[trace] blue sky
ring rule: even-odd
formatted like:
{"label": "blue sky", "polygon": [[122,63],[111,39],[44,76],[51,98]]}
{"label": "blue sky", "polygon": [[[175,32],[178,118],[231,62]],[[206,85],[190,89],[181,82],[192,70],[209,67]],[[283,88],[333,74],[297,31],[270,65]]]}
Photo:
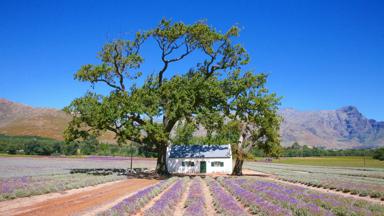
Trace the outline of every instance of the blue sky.
{"label": "blue sky", "polygon": [[[73,80],[73,74],[85,63],[97,63],[96,55],[104,43],[112,39],[128,37],[138,30],[151,29],[164,17],[189,23],[204,19],[211,25],[224,31],[233,24],[238,24],[242,29],[239,42],[244,45],[251,56],[251,64],[247,67],[259,72],[266,72],[270,74],[268,86],[271,90],[284,97],[281,107],[290,107],[302,110],[311,110],[334,109],[348,105],[354,105],[367,117],[384,121],[384,1],[347,1],[335,0],[277,1],[271,0],[255,1],[105,1],[8,1],[0,0],[0,97],[33,106],[61,108],[70,103],[73,98],[82,96],[90,85]],[[157,53],[150,46],[144,51],[147,53],[144,73],[152,73],[160,67],[157,61]],[[176,65],[172,69],[176,73],[189,65]]]}

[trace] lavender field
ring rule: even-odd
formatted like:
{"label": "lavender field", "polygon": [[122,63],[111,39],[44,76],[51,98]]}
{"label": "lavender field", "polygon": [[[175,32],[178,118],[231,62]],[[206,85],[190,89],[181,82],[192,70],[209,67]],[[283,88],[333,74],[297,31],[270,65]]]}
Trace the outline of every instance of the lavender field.
{"label": "lavender field", "polygon": [[270,163],[253,162],[249,162],[244,165],[249,169],[265,173],[273,174],[278,178],[285,181],[304,184],[310,186],[318,187],[340,191],[347,193],[356,194],[360,196],[367,196],[384,200],[384,168],[364,168],[330,167],[299,165],[274,164]]}
{"label": "lavender field", "polygon": [[[27,176],[52,175],[55,174],[69,174],[70,169],[79,168],[120,168],[124,169],[129,167],[131,161],[126,157],[113,157],[91,156],[81,158],[73,158],[51,157],[0,157],[0,178],[18,177]],[[140,158],[135,158],[133,162],[133,167],[142,168],[146,167],[147,168],[154,169],[156,164],[155,160]]]}
{"label": "lavender field", "polygon": [[22,197],[26,197],[54,192],[65,191],[65,190],[74,189],[95,185],[112,181],[121,180],[126,178],[123,176],[112,175],[102,176],[98,176],[83,174],[53,174],[55,175],[35,176],[28,176],[5,178],[0,179],[0,201],[12,199]]}
{"label": "lavender field", "polygon": [[[127,158],[119,157],[103,157],[92,156],[81,158],[64,158],[42,157],[0,157],[0,201],[23,197],[38,195],[53,192],[61,191],[95,185],[107,182],[125,179],[125,176],[119,176],[115,174],[103,176],[99,176],[84,174],[70,174],[70,169],[79,168],[118,168],[125,169],[129,167],[131,161]],[[140,159],[136,158],[133,163],[133,167],[142,168],[144,167],[153,169],[156,161],[152,160]]]}
{"label": "lavender field", "polygon": [[[384,215],[384,206],[376,202],[370,202],[360,199],[350,198],[331,193],[323,193],[303,187],[289,184],[281,183],[265,178],[251,176],[243,177],[226,177],[222,176],[217,178],[207,177],[203,178],[199,177],[174,177],[142,190],[124,200],[120,203],[99,215],[175,215],[177,206],[182,206],[181,215],[190,215],[194,216],[203,215],[266,215],[270,216],[305,215],[373,215],[375,216]],[[208,187],[210,192],[204,193],[203,187]],[[213,208],[214,213],[208,213],[208,208]]]}
{"label": "lavender field", "polygon": [[[98,213],[103,216],[116,215],[143,215],[147,216],[158,215],[186,215],[190,216],[209,215],[234,215],[238,216],[247,215],[277,216],[284,215],[306,216],[313,215],[384,215],[384,207],[382,199],[384,181],[383,170],[378,168],[371,169],[304,166],[246,162],[245,167],[257,171],[272,174],[272,178],[252,176],[237,177],[223,176],[172,177],[161,181],[155,184],[139,190],[128,196],[111,208]],[[127,168],[130,163],[129,158],[92,156],[83,158],[17,157],[0,157],[0,201],[77,188],[124,179],[126,177],[115,175],[97,176],[85,174],[70,174],[70,169],[77,168]],[[134,167],[144,167],[153,169],[156,161],[146,159],[136,158],[133,163]],[[330,189],[330,191],[312,189],[302,184]],[[335,191],[357,195],[355,197],[345,196],[341,193],[335,193]]]}

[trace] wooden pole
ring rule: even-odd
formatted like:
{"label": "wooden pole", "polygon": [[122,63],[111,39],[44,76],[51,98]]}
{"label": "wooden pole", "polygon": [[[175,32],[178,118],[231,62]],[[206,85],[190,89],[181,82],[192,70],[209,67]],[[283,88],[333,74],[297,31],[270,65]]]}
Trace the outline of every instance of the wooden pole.
{"label": "wooden pole", "polygon": [[130,148],[130,168],[132,172],[133,155],[133,150],[132,143],[131,141]]}

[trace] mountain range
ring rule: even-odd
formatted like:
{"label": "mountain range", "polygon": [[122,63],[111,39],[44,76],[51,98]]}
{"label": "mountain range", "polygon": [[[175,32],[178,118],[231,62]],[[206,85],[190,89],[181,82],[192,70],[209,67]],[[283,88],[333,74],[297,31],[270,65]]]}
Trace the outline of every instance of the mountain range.
{"label": "mountain range", "polygon": [[[284,119],[281,125],[282,146],[289,146],[296,142],[302,145],[312,146],[336,149],[363,148],[384,146],[384,122],[381,122],[366,118],[354,106],[348,106],[336,110],[316,111],[305,112],[292,109],[282,109],[279,113]],[[45,108],[35,108],[4,99],[0,99],[0,134],[11,135],[19,135],[47,137],[59,140],[63,139],[63,131],[70,120],[70,116],[60,110]],[[109,142],[113,142],[113,137],[107,134],[103,136],[101,140]]]}
{"label": "mountain range", "polygon": [[0,134],[10,135],[37,136],[46,137],[60,140],[64,139],[62,134],[66,126],[70,120],[70,116],[60,110],[44,108],[35,108],[21,104],[9,101],[5,99],[0,99]]}
{"label": "mountain range", "polygon": [[347,106],[336,110],[314,111],[306,112],[298,111],[294,109],[283,109],[280,112],[284,119],[281,125],[281,131],[282,145],[286,146],[290,145],[294,142],[311,146],[322,147],[336,149],[359,148],[366,148],[384,146],[384,122],[381,122],[367,118],[360,113],[356,107],[352,106]]}

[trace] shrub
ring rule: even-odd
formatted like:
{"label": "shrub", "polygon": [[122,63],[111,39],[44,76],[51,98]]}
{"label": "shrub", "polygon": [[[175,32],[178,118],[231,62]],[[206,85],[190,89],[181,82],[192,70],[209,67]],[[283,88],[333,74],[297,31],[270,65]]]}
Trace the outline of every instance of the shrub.
{"label": "shrub", "polygon": [[378,149],[377,149],[374,151],[373,158],[378,160],[382,160],[380,161],[384,160],[384,148],[380,148]]}

